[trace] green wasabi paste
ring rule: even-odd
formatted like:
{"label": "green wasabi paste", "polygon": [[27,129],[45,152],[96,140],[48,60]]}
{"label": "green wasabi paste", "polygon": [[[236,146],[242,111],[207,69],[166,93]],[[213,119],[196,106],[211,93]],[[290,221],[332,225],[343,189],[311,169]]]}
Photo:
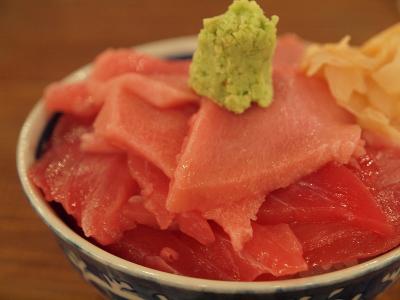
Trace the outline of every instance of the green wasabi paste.
{"label": "green wasabi paste", "polygon": [[273,96],[272,73],[272,60],[276,43],[276,27],[279,17],[273,16],[270,20],[265,16],[262,9],[255,1],[243,0],[235,0],[225,14],[204,20],[204,27],[199,34],[198,47],[194,55],[191,67],[189,84],[199,94],[207,97],[229,110],[236,113],[241,113],[251,106],[252,102],[256,102],[260,107],[266,107],[271,103]]}

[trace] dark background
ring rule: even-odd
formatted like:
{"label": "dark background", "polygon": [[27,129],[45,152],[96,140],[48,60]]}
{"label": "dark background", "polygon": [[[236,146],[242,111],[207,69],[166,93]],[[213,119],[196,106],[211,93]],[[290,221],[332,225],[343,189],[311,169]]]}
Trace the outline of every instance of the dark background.
{"label": "dark background", "polygon": [[[217,15],[224,11],[230,1],[223,0],[26,0],[0,0],[0,215],[0,300],[36,299],[40,300],[83,299],[102,299],[95,290],[84,283],[66,261],[49,231],[34,213],[21,192],[15,168],[15,151],[17,135],[24,119],[33,105],[40,97],[43,88],[52,81],[60,79],[77,68],[91,61],[96,54],[108,47],[124,47],[164,38],[194,34],[200,30],[202,17]],[[275,14],[280,15],[279,32],[295,32],[307,39],[324,42],[337,40],[349,33],[357,45],[373,34],[400,20],[400,15],[394,0],[259,0],[268,15]],[[380,297],[380,300],[400,300],[400,285]]]}

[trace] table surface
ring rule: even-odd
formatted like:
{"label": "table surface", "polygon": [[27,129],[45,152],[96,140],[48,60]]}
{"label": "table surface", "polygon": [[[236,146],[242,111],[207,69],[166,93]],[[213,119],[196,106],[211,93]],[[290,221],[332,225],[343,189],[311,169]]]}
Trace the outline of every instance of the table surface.
{"label": "table surface", "polygon": [[[202,17],[220,14],[231,1],[225,0],[204,0],[200,1],[174,0],[88,0],[84,1],[72,0],[0,0],[0,97],[2,105],[0,112],[0,193],[2,198],[0,202],[0,299],[30,299],[51,300],[72,299],[103,299],[94,289],[85,284],[64,258],[50,232],[35,214],[22,194],[15,168],[15,154],[16,140],[21,124],[47,84],[60,78],[92,60],[95,55],[107,47],[122,47],[135,45],[149,41],[178,36],[195,34],[200,29]],[[354,43],[360,43],[373,34],[398,21],[400,16],[394,0],[304,0],[300,1],[286,0],[260,1],[268,14],[280,15],[279,32],[296,32],[307,39],[319,41],[336,41],[346,34],[352,35]],[[382,300],[400,300],[400,285],[398,284],[378,298]]]}

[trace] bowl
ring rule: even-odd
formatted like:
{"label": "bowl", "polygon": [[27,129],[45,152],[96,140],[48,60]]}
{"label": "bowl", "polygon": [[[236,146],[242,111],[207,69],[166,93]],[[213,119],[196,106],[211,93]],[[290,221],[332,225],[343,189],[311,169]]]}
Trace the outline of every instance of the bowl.
{"label": "bowl", "polygon": [[[45,113],[43,102],[39,101],[33,109],[26,120],[21,131],[17,148],[17,166],[20,179],[25,193],[32,206],[56,237],[67,258],[86,281],[95,287],[104,295],[112,299],[153,299],[157,300],[188,299],[287,299],[306,300],[329,299],[371,299],[380,293],[400,277],[400,247],[373,259],[349,268],[320,275],[305,278],[265,282],[231,282],[199,279],[166,273],[135,264],[110,254],[83,238],[69,227],[56,213],[48,202],[44,200],[41,193],[30,181],[27,175],[27,171],[34,161],[42,141],[48,138],[57,119]],[[182,37],[173,39],[159,41],[136,47],[140,51],[162,57],[176,58],[191,56],[196,46],[196,37]],[[64,80],[72,82],[86,78],[91,65],[82,68],[70,75]]]}

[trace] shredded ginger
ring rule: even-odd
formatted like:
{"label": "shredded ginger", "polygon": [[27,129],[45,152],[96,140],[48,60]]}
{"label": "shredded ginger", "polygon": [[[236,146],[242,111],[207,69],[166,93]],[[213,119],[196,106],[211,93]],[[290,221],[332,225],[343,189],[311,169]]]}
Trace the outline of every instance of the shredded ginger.
{"label": "shredded ginger", "polygon": [[391,144],[400,145],[400,23],[393,26],[372,38],[359,47],[349,46],[350,37],[345,37],[337,44],[311,44],[306,51],[302,66],[308,76],[318,75],[324,77],[327,81],[330,89],[338,104],[354,115],[362,128],[376,136],[386,138]]}

